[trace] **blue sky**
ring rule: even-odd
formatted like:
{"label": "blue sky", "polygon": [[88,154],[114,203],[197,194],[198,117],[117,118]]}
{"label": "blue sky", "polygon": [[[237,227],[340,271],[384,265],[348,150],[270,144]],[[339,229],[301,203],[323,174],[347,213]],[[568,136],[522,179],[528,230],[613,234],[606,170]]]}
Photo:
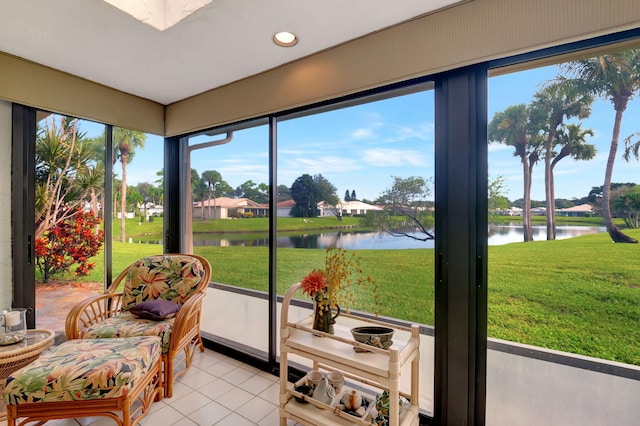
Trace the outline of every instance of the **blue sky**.
{"label": "blue sky", "polygon": [[[392,183],[392,176],[406,177],[416,176],[433,177],[434,153],[433,145],[434,131],[433,91],[428,91],[280,122],[278,132],[278,183],[290,186],[296,178],[305,173],[313,175],[320,173],[336,186],[338,195],[342,197],[346,190],[355,190],[358,198],[375,199]],[[230,144],[194,151],[191,165],[201,173],[206,170],[218,170],[226,181],[234,188],[248,180],[258,183],[268,183],[268,135],[266,126],[236,132]],[[596,144],[598,152],[596,158],[588,162],[577,162],[569,158],[564,159],[556,166],[556,198],[585,197],[593,186],[602,186],[611,137],[614,112],[609,100],[596,100],[590,118],[584,120],[582,125],[595,131],[590,143]],[[555,65],[491,78],[489,82],[489,120],[498,112],[511,105],[530,102],[540,84],[553,78],[559,70]],[[513,148],[491,143],[489,147],[489,170],[492,177],[500,175],[505,178],[509,199],[514,200],[522,197],[522,169],[519,160],[513,156]],[[162,168],[162,138],[149,134],[144,150],[138,152],[127,170],[130,184],[156,181],[155,173]],[[623,120],[620,146],[614,170],[613,182],[637,182],[640,165],[634,160],[628,164],[622,158],[623,138],[640,129],[640,99],[630,103]],[[532,199],[544,200],[544,165],[540,162],[533,171]],[[116,164],[116,172],[120,175],[120,166]]]}

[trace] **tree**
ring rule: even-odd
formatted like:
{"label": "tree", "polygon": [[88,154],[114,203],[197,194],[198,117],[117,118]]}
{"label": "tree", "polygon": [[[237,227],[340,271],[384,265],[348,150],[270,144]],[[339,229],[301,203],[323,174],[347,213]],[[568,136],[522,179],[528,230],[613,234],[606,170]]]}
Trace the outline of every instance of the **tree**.
{"label": "tree", "polygon": [[296,203],[294,207],[291,210],[290,215],[294,217],[314,217],[318,216],[317,202],[321,201],[313,177],[308,174],[304,174],[297,178],[292,185],[290,191],[292,198]]}
{"label": "tree", "polygon": [[331,199],[332,201],[338,199],[336,193],[337,189],[331,182],[320,174],[318,174],[313,177],[314,184],[320,201],[324,200],[329,203]]}
{"label": "tree", "polygon": [[559,161],[569,156],[575,160],[587,161],[595,157],[597,150],[595,145],[586,143],[587,136],[591,136],[595,135],[591,129],[582,129],[581,124],[569,124],[564,126],[561,132],[557,134],[558,145],[561,146],[560,152],[554,157],[551,163],[550,180],[551,200],[554,200],[554,220],[553,224],[554,230],[554,240],[555,238],[555,204],[555,193],[554,170]]}
{"label": "tree", "polygon": [[345,192],[344,201],[347,202],[351,201],[351,198],[349,190],[347,189]]}
{"label": "tree", "polygon": [[99,182],[104,178],[104,169],[99,167],[96,158],[96,151],[82,132],[78,129],[78,120],[70,117],[52,115],[37,124],[35,159],[36,164],[35,177],[36,182],[35,195],[35,239],[40,238],[45,232],[73,215],[76,208],[84,205],[93,196],[96,205],[100,186]]}
{"label": "tree", "polygon": [[614,214],[619,217],[622,217],[627,227],[635,229],[639,227],[640,209],[640,186],[634,184],[631,186],[625,186],[612,190],[611,194],[612,208]]}
{"label": "tree", "polygon": [[559,77],[554,81],[549,82],[534,95],[535,99],[530,107],[538,113],[544,122],[543,129],[544,145],[543,149],[545,164],[546,225],[547,229],[547,240],[555,240],[555,204],[552,168],[552,161],[556,154],[555,147],[559,141],[558,135],[565,118],[569,119],[575,117],[582,119],[590,115],[593,98],[588,94],[581,90],[576,80]]}
{"label": "tree", "polygon": [[269,202],[268,185],[263,183],[257,184],[251,180],[248,180],[236,188],[235,192],[235,196],[241,198],[247,198],[260,204],[266,204]]}
{"label": "tree", "polygon": [[488,137],[490,142],[496,142],[514,147],[514,155],[520,159],[523,170],[524,185],[523,222],[523,236],[525,242],[532,241],[533,237],[531,223],[531,201],[530,197],[533,165],[538,161],[541,143],[539,132],[541,126],[539,121],[540,115],[534,116],[530,108],[523,104],[517,104],[509,107],[503,111],[495,114],[488,127]]}
{"label": "tree", "polygon": [[163,190],[162,187],[157,187],[152,184],[148,182],[141,182],[136,185],[137,190],[145,201],[153,203],[155,205],[161,205],[162,203],[163,193],[162,195]]}
{"label": "tree", "polygon": [[280,201],[290,200],[291,196],[289,188],[285,185],[282,184],[277,186],[277,200]]}
{"label": "tree", "polygon": [[[603,186],[592,187],[589,193],[585,198],[586,202],[594,206],[594,214],[601,215],[602,201],[603,190]],[[615,191],[617,189],[621,187],[630,187],[635,185],[635,183],[611,183],[611,191]]]}
{"label": "tree", "polygon": [[208,197],[209,219],[214,218],[217,214],[214,205],[214,216],[211,215],[211,194],[213,193],[214,204],[215,203],[216,195],[216,185],[222,181],[221,175],[218,171],[214,170],[207,170],[202,173],[202,180],[206,183],[208,190]]}
{"label": "tree", "polygon": [[[138,212],[139,215],[140,213],[138,209],[144,202],[144,199],[138,190],[138,186],[129,186],[127,189],[127,196],[126,205],[133,210]],[[145,218],[140,221],[147,220]]]}
{"label": "tree", "polygon": [[491,179],[491,176],[489,176],[488,190],[488,209],[490,213],[495,211],[499,209],[507,209],[509,206],[509,201],[505,194],[509,193],[505,183],[505,177],[499,174],[495,179]]}
{"label": "tree", "polygon": [[[420,177],[412,176],[407,178],[393,177],[393,183],[391,187],[384,190],[380,197],[375,202],[384,206],[383,211],[369,211],[361,223],[365,226],[380,230],[394,236],[404,236],[420,241],[434,240],[434,234],[430,229],[433,223],[432,212],[430,208],[433,204],[430,198],[432,194],[431,185],[431,180]],[[416,230],[419,234],[415,235]]]}
{"label": "tree", "polygon": [[120,195],[121,207],[120,242],[125,242],[125,233],[127,192],[127,186],[126,182],[127,176],[127,165],[133,158],[135,154],[135,150],[139,148],[143,148],[147,137],[144,133],[117,127],[113,127],[113,145],[115,150],[115,154],[113,159],[114,163],[119,160],[121,164],[122,171],[121,182],[121,191]]}
{"label": "tree", "polygon": [[94,233],[94,228],[98,227],[101,221],[94,212],[84,212],[79,208],[73,210],[72,214],[61,221],[57,222],[55,226],[44,232],[42,236],[36,239],[35,251],[36,257],[36,266],[42,274],[43,282],[47,283],[52,276],[69,270],[73,264],[77,264],[75,271],[75,276],[86,276],[95,266],[95,262],[89,262],[90,258],[94,257],[101,249],[104,238],[104,234],[101,229],[98,233]]}
{"label": "tree", "polygon": [[637,243],[638,241],[621,232],[614,223],[611,211],[611,181],[618,148],[621,124],[623,116],[629,102],[640,88],[640,49],[630,49],[622,52],[599,56],[570,62],[564,65],[566,72],[580,81],[585,91],[595,96],[608,99],[614,107],[615,115],[609,153],[605,171],[602,198],[602,208],[604,221],[609,235],[614,242],[627,243]]}
{"label": "tree", "polygon": [[201,178],[197,170],[191,167],[191,179],[192,201],[203,201],[207,198],[208,191],[207,187],[205,183]]}
{"label": "tree", "polygon": [[[105,138],[97,137],[86,139],[83,143],[87,148],[90,160],[86,163],[85,173],[78,174],[78,182],[84,190],[89,191],[90,205],[91,210],[100,217],[101,210],[104,209],[104,199],[101,204],[99,200],[103,195],[104,191],[105,167]],[[98,227],[95,231],[98,232]]]}
{"label": "tree", "polygon": [[342,206],[339,198],[336,193],[337,191],[336,187],[327,179],[320,174],[316,174],[313,178],[316,194],[317,192],[318,201],[323,201],[328,206],[330,210],[338,219],[340,222],[342,219]]}
{"label": "tree", "polygon": [[351,195],[351,197],[350,197],[352,201],[357,201],[357,198],[355,190],[352,190]]}

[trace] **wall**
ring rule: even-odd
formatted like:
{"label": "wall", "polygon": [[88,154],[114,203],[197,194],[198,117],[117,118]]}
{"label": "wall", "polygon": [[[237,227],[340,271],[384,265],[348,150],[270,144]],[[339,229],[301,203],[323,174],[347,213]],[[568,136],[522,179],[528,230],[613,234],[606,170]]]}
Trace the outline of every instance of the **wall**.
{"label": "wall", "polygon": [[473,0],[366,36],[265,72],[167,106],[165,133],[171,136],[237,121],[314,103],[413,78],[432,74],[468,65],[505,57],[639,27],[640,23],[640,10],[637,0],[535,0]]}
{"label": "wall", "polygon": [[20,58],[0,52],[0,99],[2,99],[45,110],[115,125],[129,129],[162,135],[164,131],[164,106],[152,101],[129,94]]}
{"label": "wall", "polygon": [[0,310],[11,307],[12,297],[12,250],[11,243],[12,239],[11,230],[11,190],[11,169],[10,165],[11,157],[11,137],[12,129],[11,118],[12,112],[11,103],[0,100],[0,162],[5,163],[0,166],[0,204],[3,206],[0,210]]}
{"label": "wall", "polygon": [[[489,343],[498,342],[507,348],[502,350],[489,349],[487,356],[487,407],[486,424],[490,426],[599,426],[603,425],[636,426],[640,417],[640,405],[637,398],[640,393],[640,367],[571,354],[552,350],[493,339],[489,339]],[[216,335],[227,333],[225,337],[266,352],[267,344],[264,333],[266,322],[256,323],[255,317],[267,318],[268,303],[266,299],[260,299],[209,287],[203,305],[202,332]],[[434,386],[434,340],[432,336],[421,335],[420,378],[420,408],[432,413]],[[288,321],[295,322],[310,314],[309,310],[292,306]],[[596,364],[595,371],[572,366],[584,360]],[[309,361],[298,356],[292,356],[289,361],[310,368]],[[401,375],[401,389],[408,392],[408,373]],[[532,356],[522,356],[512,352],[525,349]],[[628,370],[627,376],[609,373],[621,369]],[[565,364],[546,360],[554,357],[565,359]],[[281,304],[278,303],[278,322],[279,326]],[[344,325],[339,317],[338,323]]]}

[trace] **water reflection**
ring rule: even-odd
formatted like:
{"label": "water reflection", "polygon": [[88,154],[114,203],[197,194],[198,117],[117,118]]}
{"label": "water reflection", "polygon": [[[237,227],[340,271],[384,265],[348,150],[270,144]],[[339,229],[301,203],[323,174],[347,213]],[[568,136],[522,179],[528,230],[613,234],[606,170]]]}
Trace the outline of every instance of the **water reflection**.
{"label": "water reflection", "polygon": [[[399,249],[434,248],[434,241],[419,241],[406,237],[394,237],[385,233],[375,232],[350,232],[324,232],[296,234],[280,234],[277,239],[277,246],[283,248],[319,248],[340,247],[346,249]],[[194,246],[268,246],[269,240],[267,233],[253,234],[194,234]],[[523,241],[522,225],[518,224],[509,224],[505,225],[490,225],[488,245],[500,245]],[[601,233],[606,231],[605,227],[589,226],[557,226],[556,237],[560,239],[570,238],[587,234]],[[534,241],[546,240],[546,225],[537,225],[532,227]],[[135,243],[141,243],[161,244],[161,241],[152,240],[142,241],[133,239]],[[422,238],[424,234],[413,234]]]}
{"label": "water reflection", "polygon": [[[509,224],[505,225],[490,225],[489,230],[489,245],[501,245],[516,242],[523,242],[523,234],[522,225],[518,224]],[[556,240],[570,238],[590,234],[601,233],[606,231],[606,227],[590,226],[572,226],[567,225],[563,226],[556,226]],[[536,225],[532,226],[533,241],[546,240],[546,225]]]}

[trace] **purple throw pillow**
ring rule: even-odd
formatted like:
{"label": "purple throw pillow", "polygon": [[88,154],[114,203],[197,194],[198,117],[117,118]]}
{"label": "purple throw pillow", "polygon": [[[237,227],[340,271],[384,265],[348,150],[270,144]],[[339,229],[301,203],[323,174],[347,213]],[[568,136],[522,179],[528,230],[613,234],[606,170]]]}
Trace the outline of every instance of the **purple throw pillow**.
{"label": "purple throw pillow", "polygon": [[142,302],[130,308],[129,311],[134,315],[140,318],[155,320],[161,320],[171,318],[175,316],[181,307],[178,303],[162,299],[153,300]]}

